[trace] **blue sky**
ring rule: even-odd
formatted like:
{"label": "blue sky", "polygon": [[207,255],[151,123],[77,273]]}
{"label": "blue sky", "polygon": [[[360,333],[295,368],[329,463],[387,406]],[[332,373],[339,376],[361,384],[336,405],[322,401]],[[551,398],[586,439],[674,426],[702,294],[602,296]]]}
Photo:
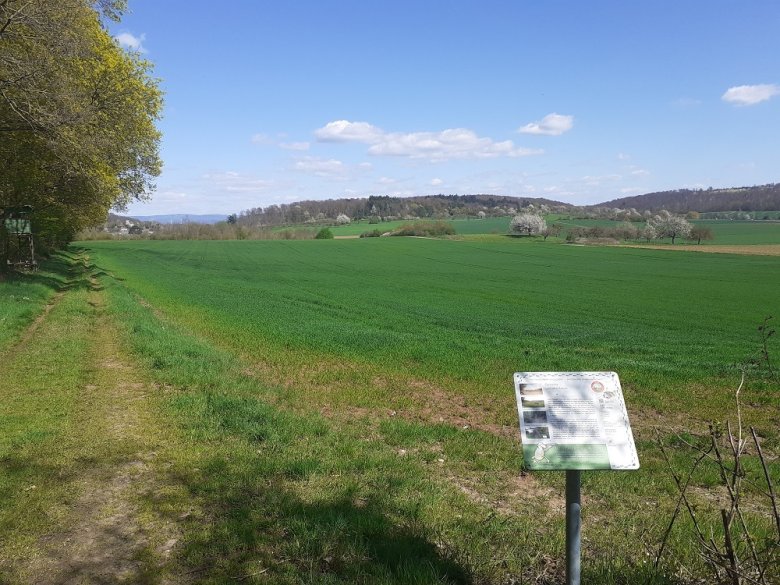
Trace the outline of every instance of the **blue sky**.
{"label": "blue sky", "polygon": [[110,30],[122,45],[152,61],[165,93],[162,151],[165,166],[151,202],[131,205],[130,214],[187,213],[227,213],[306,199],[448,193],[480,193],[540,197],[580,204],[678,187],[739,186],[780,181],[780,1],[644,1],[401,0],[277,1],[130,0],[130,13]]}

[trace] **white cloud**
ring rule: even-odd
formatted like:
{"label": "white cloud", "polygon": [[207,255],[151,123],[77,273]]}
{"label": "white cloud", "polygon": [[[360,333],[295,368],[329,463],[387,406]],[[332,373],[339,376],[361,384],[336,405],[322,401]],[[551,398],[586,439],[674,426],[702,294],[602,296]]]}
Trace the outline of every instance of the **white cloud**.
{"label": "white cloud", "polygon": [[431,180],[429,184],[434,187],[442,185],[445,182],[440,178],[435,178]]}
{"label": "white cloud", "polygon": [[369,154],[377,156],[398,156],[442,161],[452,159],[474,158],[519,157],[540,154],[542,150],[517,148],[511,140],[496,142],[489,138],[479,137],[471,130],[459,128],[433,132],[393,133],[384,135],[381,140],[368,149]]}
{"label": "white cloud", "polygon": [[315,131],[315,137],[322,142],[355,142],[372,144],[378,141],[384,133],[382,130],[366,122],[352,122],[345,120],[339,120],[328,123],[326,126]]}
{"label": "white cloud", "polygon": [[269,144],[272,142],[270,138],[267,134],[261,133],[257,133],[252,135],[251,142],[255,144]]}
{"label": "white cloud", "polygon": [[388,133],[366,122],[353,122],[341,120],[332,122],[314,132],[320,142],[355,142],[369,144],[368,153],[374,156],[392,156],[439,161],[454,159],[476,158],[517,157],[541,154],[543,150],[516,147],[511,140],[497,142],[489,138],[477,136],[473,131],[462,128],[448,129],[437,132]]}
{"label": "white cloud", "polygon": [[625,161],[630,159],[631,158],[629,154],[623,153],[622,152],[617,155],[618,160]]}
{"label": "white cloud", "polygon": [[388,177],[383,177],[385,176],[378,178],[377,183],[384,185],[389,185],[396,184],[398,181],[395,179]]}
{"label": "white cloud", "polygon": [[738,106],[745,106],[754,105],[770,99],[775,96],[780,94],[780,86],[773,84],[759,84],[757,85],[746,85],[731,87],[724,93],[721,99]]}
{"label": "white cloud", "polygon": [[128,32],[122,32],[114,37],[115,41],[123,48],[142,53],[146,53],[147,51],[143,45],[143,43],[146,39],[146,34],[141,34],[140,36],[136,36]]}
{"label": "white cloud", "polygon": [[209,173],[202,175],[202,178],[210,182],[215,189],[225,192],[232,193],[259,193],[267,191],[275,186],[274,182],[267,180],[245,175],[232,171]]}
{"label": "white cloud", "polygon": [[558,136],[572,129],[574,120],[574,116],[568,115],[562,115],[555,113],[551,113],[546,116],[540,121],[530,123],[518,129],[518,132],[528,134]]}
{"label": "white cloud", "polygon": [[645,177],[650,175],[651,173],[647,170],[639,168],[635,168],[635,169],[631,171],[631,175],[639,177]]}
{"label": "white cloud", "polygon": [[348,171],[348,167],[341,161],[334,159],[324,159],[317,157],[305,157],[296,161],[293,167],[294,170],[324,178],[335,178],[339,179],[346,178]]}
{"label": "white cloud", "polygon": [[585,185],[590,186],[600,186],[605,182],[616,181],[622,179],[621,175],[617,174],[606,174],[608,175],[593,176],[589,175],[583,176],[581,180]]}
{"label": "white cloud", "polygon": [[299,151],[305,151],[309,150],[310,146],[310,142],[291,142],[289,143],[280,143],[279,147],[286,150]]}

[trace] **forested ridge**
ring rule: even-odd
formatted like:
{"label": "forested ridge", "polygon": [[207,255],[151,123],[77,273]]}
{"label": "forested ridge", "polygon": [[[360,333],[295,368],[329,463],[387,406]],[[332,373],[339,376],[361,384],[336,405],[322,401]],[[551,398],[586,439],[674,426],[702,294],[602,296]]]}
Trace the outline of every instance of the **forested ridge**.
{"label": "forested ridge", "polygon": [[683,189],[650,193],[642,195],[617,199],[598,204],[601,207],[657,211],[663,209],[676,213],[685,213],[691,211],[703,212],[780,210],[780,182],[758,186],[729,188]]}
{"label": "forested ridge", "polygon": [[442,218],[475,216],[480,212],[490,215],[508,215],[531,205],[538,207],[545,206],[550,209],[564,210],[570,208],[569,204],[542,198],[501,196],[484,194],[464,195],[439,195],[409,197],[371,196],[364,198],[335,199],[308,201],[254,208],[242,212],[237,216],[238,223],[246,225],[273,225],[313,223],[335,218],[342,213],[353,219],[380,218],[384,220],[407,219],[420,217],[431,218]]}

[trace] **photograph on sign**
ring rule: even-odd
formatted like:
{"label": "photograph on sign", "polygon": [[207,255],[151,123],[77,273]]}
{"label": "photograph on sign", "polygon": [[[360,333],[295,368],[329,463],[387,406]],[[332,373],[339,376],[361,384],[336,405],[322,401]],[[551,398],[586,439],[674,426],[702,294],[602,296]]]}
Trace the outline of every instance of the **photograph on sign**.
{"label": "photograph on sign", "polygon": [[619,470],[638,469],[639,463],[618,376],[613,372],[518,372],[514,378],[525,464],[527,468],[534,470],[575,469],[608,469]]}

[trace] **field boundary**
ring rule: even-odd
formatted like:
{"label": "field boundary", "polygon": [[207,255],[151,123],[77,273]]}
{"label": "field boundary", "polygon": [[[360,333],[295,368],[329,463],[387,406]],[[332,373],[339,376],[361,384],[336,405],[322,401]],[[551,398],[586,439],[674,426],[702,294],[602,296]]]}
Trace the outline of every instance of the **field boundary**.
{"label": "field boundary", "polygon": [[755,255],[758,256],[780,256],[780,244],[754,244],[732,245],[682,245],[678,246],[664,245],[623,244],[619,247],[629,248],[663,250],[704,253],[723,254]]}

